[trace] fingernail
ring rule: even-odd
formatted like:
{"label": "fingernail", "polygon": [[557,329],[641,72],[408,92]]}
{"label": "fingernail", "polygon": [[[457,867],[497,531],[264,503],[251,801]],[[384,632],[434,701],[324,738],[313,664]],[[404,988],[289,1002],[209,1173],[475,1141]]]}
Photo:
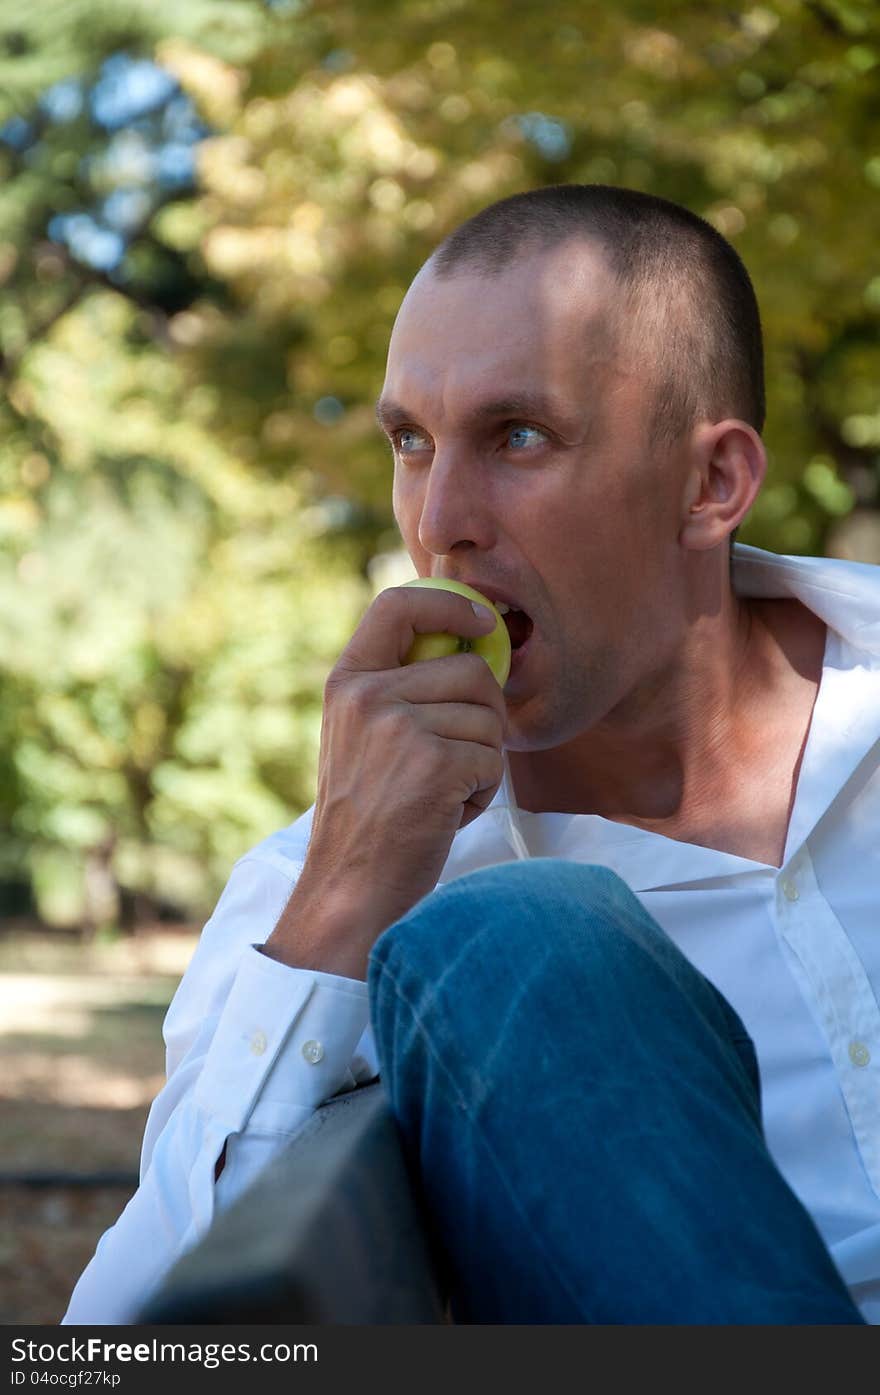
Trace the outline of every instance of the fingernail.
{"label": "fingernail", "polygon": [[494,617],[489,609],[485,606],[472,600],[471,604],[475,614],[478,618],[484,621],[489,620],[494,624]]}

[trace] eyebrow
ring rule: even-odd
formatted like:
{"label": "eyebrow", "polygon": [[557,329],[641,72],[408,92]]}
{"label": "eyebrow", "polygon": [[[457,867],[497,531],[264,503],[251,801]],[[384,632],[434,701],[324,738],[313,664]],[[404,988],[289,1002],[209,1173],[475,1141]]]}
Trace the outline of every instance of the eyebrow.
{"label": "eyebrow", "polygon": [[[537,392],[523,392],[488,400],[476,405],[468,414],[474,422],[496,421],[504,418],[555,420],[563,427],[576,431],[581,423],[574,421],[560,402],[549,395]],[[376,418],[380,426],[387,430],[415,420],[415,414],[409,412],[401,405],[390,399],[380,399],[376,407]]]}

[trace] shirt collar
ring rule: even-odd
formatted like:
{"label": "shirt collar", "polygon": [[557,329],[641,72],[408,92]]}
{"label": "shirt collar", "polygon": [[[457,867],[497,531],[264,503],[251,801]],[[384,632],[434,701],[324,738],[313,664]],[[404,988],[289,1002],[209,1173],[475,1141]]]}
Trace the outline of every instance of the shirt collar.
{"label": "shirt collar", "polygon": [[767,598],[791,597],[799,600],[831,628],[856,647],[876,656],[880,654],[880,569],[876,565],[831,558],[817,558],[774,554],[752,546],[733,544],[732,577],[734,590],[740,596]]}

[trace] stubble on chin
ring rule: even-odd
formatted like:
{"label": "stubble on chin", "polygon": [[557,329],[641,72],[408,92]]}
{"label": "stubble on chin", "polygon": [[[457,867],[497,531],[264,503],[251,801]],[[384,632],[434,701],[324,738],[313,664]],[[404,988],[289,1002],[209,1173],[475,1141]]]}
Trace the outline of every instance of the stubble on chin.
{"label": "stubble on chin", "polygon": [[582,683],[574,682],[569,675],[551,694],[539,693],[522,702],[508,707],[508,728],[505,746],[508,750],[523,753],[552,750],[566,745],[584,733],[598,719],[590,710],[591,705],[584,696],[592,690],[587,678]]}

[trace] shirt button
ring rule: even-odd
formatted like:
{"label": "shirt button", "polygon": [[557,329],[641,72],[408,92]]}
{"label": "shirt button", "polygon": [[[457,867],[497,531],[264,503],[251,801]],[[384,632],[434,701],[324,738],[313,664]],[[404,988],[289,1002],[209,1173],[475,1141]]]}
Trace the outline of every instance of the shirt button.
{"label": "shirt button", "polygon": [[250,1052],[256,1056],[264,1054],[267,1047],[267,1038],[263,1031],[258,1030],[253,1033],[250,1040]]}
{"label": "shirt button", "polygon": [[324,1049],[321,1043],[315,1040],[309,1040],[302,1045],[302,1054],[306,1061],[312,1064],[317,1064],[323,1059],[324,1053]]}
{"label": "shirt button", "polygon": [[870,1061],[870,1053],[865,1043],[858,1040],[854,1040],[849,1045],[848,1049],[850,1058],[853,1064],[858,1067],[865,1067]]}
{"label": "shirt button", "polygon": [[785,879],[782,883],[782,888],[784,896],[790,901],[795,901],[799,899],[799,891],[794,881],[790,879]]}

